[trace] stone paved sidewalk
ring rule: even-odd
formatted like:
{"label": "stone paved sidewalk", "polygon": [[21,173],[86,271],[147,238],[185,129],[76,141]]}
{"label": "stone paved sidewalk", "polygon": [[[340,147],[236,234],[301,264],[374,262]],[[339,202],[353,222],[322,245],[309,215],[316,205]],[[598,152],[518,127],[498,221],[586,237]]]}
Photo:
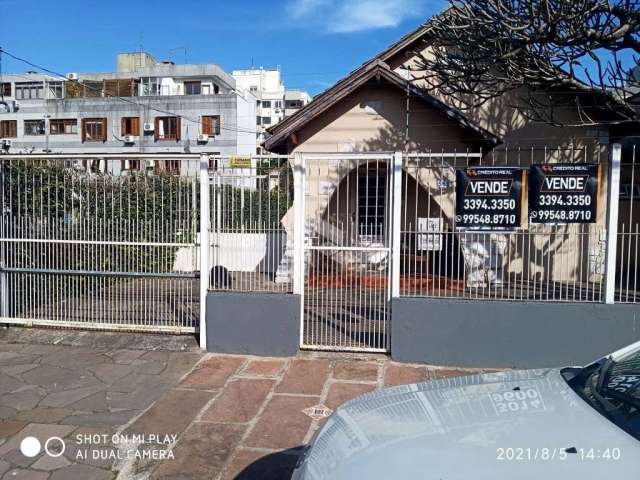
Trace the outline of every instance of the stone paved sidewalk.
{"label": "stone paved sidewalk", "polygon": [[[351,398],[376,388],[476,372],[396,363],[383,356],[303,353],[294,358],[278,358],[201,354],[192,338],[145,335],[65,332],[13,329],[0,333],[0,480],[187,479],[289,479],[301,445],[307,442],[325,419],[321,416]],[[63,438],[65,449],[60,457],[61,444],[55,441],[48,447],[53,456],[42,453],[30,459],[20,452],[19,443],[27,436],[34,436],[43,443],[52,436]]]}

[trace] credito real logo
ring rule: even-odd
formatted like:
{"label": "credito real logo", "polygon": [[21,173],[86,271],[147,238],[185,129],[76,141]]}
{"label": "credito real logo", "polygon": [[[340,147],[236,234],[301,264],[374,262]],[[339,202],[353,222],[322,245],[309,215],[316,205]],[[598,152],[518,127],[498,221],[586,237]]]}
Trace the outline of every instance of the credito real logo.
{"label": "credito real logo", "polygon": [[[33,436],[28,436],[23,439],[20,444],[20,451],[25,457],[32,458],[38,455],[41,451],[43,447],[39,439]],[[44,450],[47,455],[54,458],[60,457],[65,452],[66,446],[62,438],[56,436],[52,436],[47,439],[44,444]]]}

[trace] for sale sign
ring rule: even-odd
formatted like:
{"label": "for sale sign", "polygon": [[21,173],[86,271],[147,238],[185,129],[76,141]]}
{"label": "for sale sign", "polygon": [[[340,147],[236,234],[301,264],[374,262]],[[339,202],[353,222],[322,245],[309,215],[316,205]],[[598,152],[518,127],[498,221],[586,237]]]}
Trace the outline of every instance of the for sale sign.
{"label": "for sale sign", "polygon": [[587,164],[543,164],[532,166],[530,170],[529,199],[529,217],[531,223],[554,224],[583,223],[594,223],[596,219],[597,198],[599,185],[599,165]]}
{"label": "for sale sign", "polygon": [[521,202],[523,173],[521,169],[509,167],[472,167],[456,171],[456,227],[477,230],[502,230],[518,228],[521,222]]}

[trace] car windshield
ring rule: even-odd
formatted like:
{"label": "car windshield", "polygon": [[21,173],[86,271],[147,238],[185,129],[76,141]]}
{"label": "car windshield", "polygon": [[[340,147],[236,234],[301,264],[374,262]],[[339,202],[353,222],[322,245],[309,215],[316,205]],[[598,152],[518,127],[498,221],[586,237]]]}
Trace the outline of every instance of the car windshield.
{"label": "car windshield", "polygon": [[614,360],[611,356],[581,370],[570,382],[572,386],[584,399],[601,413],[640,441],[640,349]]}

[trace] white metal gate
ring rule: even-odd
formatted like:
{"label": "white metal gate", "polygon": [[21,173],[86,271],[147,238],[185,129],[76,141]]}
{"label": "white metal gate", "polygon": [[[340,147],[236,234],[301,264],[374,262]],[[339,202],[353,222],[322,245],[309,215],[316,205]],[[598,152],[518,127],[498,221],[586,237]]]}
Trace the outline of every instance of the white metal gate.
{"label": "white metal gate", "polygon": [[391,291],[391,218],[393,178],[393,154],[370,154],[303,155],[303,166],[304,255],[301,347],[328,350],[385,352],[389,350],[389,303]]}
{"label": "white metal gate", "polygon": [[0,224],[0,323],[82,328],[182,333],[195,331],[198,324],[198,268],[196,262],[199,187],[197,174],[199,156],[133,155],[121,156],[97,155],[32,155],[4,156],[0,158],[2,218]]}

